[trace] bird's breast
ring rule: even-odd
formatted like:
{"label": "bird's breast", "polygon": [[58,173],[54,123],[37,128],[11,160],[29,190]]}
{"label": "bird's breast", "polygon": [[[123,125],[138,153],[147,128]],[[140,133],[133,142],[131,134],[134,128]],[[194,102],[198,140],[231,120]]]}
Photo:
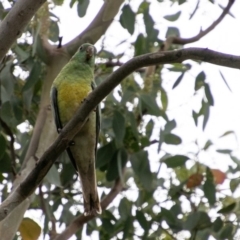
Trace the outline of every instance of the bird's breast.
{"label": "bird's breast", "polygon": [[77,110],[81,104],[82,102],[92,90],[90,85],[76,82],[70,82],[72,83],[66,82],[64,82],[60,84],[58,91],[58,100],[59,112],[62,123],[64,125],[70,120]]}

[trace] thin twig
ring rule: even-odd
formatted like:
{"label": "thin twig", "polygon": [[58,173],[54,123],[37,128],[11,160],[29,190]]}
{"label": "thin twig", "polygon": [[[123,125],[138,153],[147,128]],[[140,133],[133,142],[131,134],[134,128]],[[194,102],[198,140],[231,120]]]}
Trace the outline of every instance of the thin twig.
{"label": "thin twig", "polygon": [[[95,217],[94,215],[88,216],[81,215],[74,220],[73,220],[65,230],[55,238],[53,239],[56,240],[64,240],[68,239],[74,234],[86,223]],[[118,178],[115,182],[115,183],[111,190],[108,194],[101,202],[101,206],[103,210],[107,208],[109,205],[114,199],[122,190],[123,187],[120,179]]]}
{"label": "thin twig", "polygon": [[168,41],[172,44],[182,44],[182,45],[198,41],[200,39],[206,35],[216,27],[223,19],[228,13],[230,9],[235,1],[236,0],[229,0],[227,5],[225,9],[223,10],[221,14],[209,27],[204,30],[201,30],[196,36],[189,38],[183,38],[174,36],[170,37],[169,37]]}
{"label": "thin twig", "polygon": [[195,14],[199,6],[200,0],[198,0],[198,1],[194,10],[190,16],[189,19],[190,21],[192,18]]}
{"label": "thin twig", "polygon": [[46,208],[48,208],[46,205],[46,201],[44,200],[44,196],[43,196],[44,194],[42,190],[42,184],[40,184],[38,190],[39,188],[39,196],[42,210],[45,216],[47,216],[50,220],[52,224],[52,229],[50,231],[50,235],[55,235],[56,233],[56,220],[54,215],[52,214],[54,213],[50,214],[50,211]]}

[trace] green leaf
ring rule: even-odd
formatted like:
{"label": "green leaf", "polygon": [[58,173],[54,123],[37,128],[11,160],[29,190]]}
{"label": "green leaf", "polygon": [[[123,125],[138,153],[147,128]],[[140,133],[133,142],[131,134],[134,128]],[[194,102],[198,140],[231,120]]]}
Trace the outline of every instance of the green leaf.
{"label": "green leaf", "polygon": [[58,6],[62,6],[64,2],[64,0],[53,0],[54,4]]}
{"label": "green leaf", "polygon": [[187,230],[191,231],[192,230],[196,228],[200,219],[200,215],[199,212],[194,212],[192,213],[191,213],[188,215],[186,220],[184,224],[184,229]]}
{"label": "green leaf", "polygon": [[5,151],[3,155],[0,159],[0,172],[3,173],[8,173],[12,172],[12,169],[11,160],[7,152]]}
{"label": "green leaf", "polygon": [[[76,171],[71,162],[67,162],[69,163],[64,163],[64,167],[62,169],[60,174],[60,178],[62,186],[65,186],[71,183],[73,179],[73,177],[76,173]],[[64,151],[64,155],[65,153],[66,155],[66,151]],[[63,154],[63,153],[61,154],[62,156]]]}
{"label": "green leaf", "polygon": [[170,133],[165,135],[164,136],[164,142],[167,144],[178,145],[182,143],[182,141],[180,137],[174,134]]}
{"label": "green leaf", "polygon": [[1,133],[0,136],[0,160],[2,158],[6,151],[7,143],[3,135]]}
{"label": "green leaf", "polygon": [[146,232],[148,232],[150,226],[148,221],[147,221],[145,216],[143,212],[138,210],[136,210],[136,218],[140,225],[144,230]]}
{"label": "green leaf", "polygon": [[169,210],[165,208],[161,207],[161,215],[163,216],[164,220],[166,220],[169,225],[174,224],[176,221],[176,216],[174,216],[172,212]]}
{"label": "green leaf", "polygon": [[185,73],[184,71],[177,79],[174,84],[172,88],[173,89],[177,87],[180,83],[182,80]]}
{"label": "green leaf", "polygon": [[164,88],[161,87],[160,91],[161,89],[161,97],[162,107],[165,112],[167,110],[168,102],[168,97],[166,92]]}
{"label": "green leaf", "polygon": [[182,155],[175,155],[175,156],[164,159],[163,162],[168,166],[166,167],[173,168],[183,166],[185,163],[189,158],[189,157]]}
{"label": "green leaf", "polygon": [[33,95],[33,89],[31,88],[23,92],[23,99],[24,107],[27,108],[25,109],[29,111],[31,110],[31,106]]}
{"label": "green leaf", "polygon": [[110,161],[117,149],[116,148],[114,141],[111,142],[105,145],[99,149],[98,148],[97,155],[96,164],[96,168],[100,168],[107,164],[109,161],[110,163]]}
{"label": "green leaf", "polygon": [[7,123],[12,122],[11,120],[12,120],[14,116],[13,117],[12,107],[9,101],[8,102],[4,102],[1,106],[1,107],[0,111],[2,120]]}
{"label": "green leaf", "polygon": [[61,187],[61,183],[59,173],[55,165],[53,165],[47,174],[45,178],[46,178],[46,179],[49,183],[59,187]]}
{"label": "green leaf", "polygon": [[135,47],[135,56],[137,56],[143,54],[147,52],[146,44],[146,40],[143,35],[144,34],[139,34],[135,42],[134,49]]}
{"label": "green leaf", "polygon": [[154,128],[154,121],[151,119],[150,119],[145,128],[146,134],[146,135],[148,138],[149,140],[151,136]]}
{"label": "green leaf", "polygon": [[192,116],[194,120],[195,126],[199,125],[198,124],[198,116],[199,116],[194,110],[192,112]]}
{"label": "green leaf", "polygon": [[199,73],[196,78],[195,83],[195,91],[199,90],[199,89],[205,85],[205,83],[206,75],[203,71]]}
{"label": "green leaf", "polygon": [[120,178],[122,182],[123,183],[124,183],[123,170],[123,168],[126,164],[128,159],[128,155],[126,150],[124,149],[120,149],[118,152],[117,158],[118,164],[118,175]]}
{"label": "green leaf", "polygon": [[108,234],[112,234],[114,230],[114,226],[110,220],[111,219],[105,218],[101,218],[102,223],[102,227]]}
{"label": "green leaf", "polygon": [[11,99],[11,95],[8,94],[4,86],[2,85],[0,85],[0,93],[1,99],[0,97],[1,101],[1,105],[2,104],[6,102],[9,102]]}
{"label": "green leaf", "polygon": [[120,202],[118,210],[119,210],[119,213],[121,217],[121,220],[123,220],[127,219],[130,214],[131,216],[131,212],[132,204],[125,198],[123,198]]}
{"label": "green leaf", "polygon": [[148,152],[142,150],[141,152],[135,153],[130,156],[131,163],[134,171],[138,178],[140,182],[146,191],[151,191],[152,189],[152,174],[150,168],[148,157]]}
{"label": "green leaf", "polygon": [[175,216],[180,215],[178,214],[182,214],[182,210],[180,204],[178,203],[174,203],[176,204],[172,206],[170,210],[173,214]]}
{"label": "green leaf", "polygon": [[215,204],[216,200],[216,190],[213,177],[211,170],[208,168],[207,167],[206,174],[206,178],[207,178],[203,186],[203,189],[205,197],[207,198],[209,203],[211,206]]}
{"label": "green leaf", "polygon": [[115,152],[115,153],[111,159],[109,163],[107,171],[106,176],[107,181],[112,181],[119,177],[119,172],[120,174],[123,168],[126,164],[128,159],[128,156],[125,149],[119,149],[119,150]]}
{"label": "green leaf", "polygon": [[223,80],[230,92],[232,92],[232,91],[225,78],[221,71],[219,69],[219,72]]}
{"label": "green leaf", "polygon": [[154,98],[154,96],[148,95],[146,94],[142,94],[141,93],[140,98],[142,102],[142,109],[146,108],[148,113],[153,115],[156,116],[160,116],[161,112],[159,107],[156,102]]}
{"label": "green leaf", "polygon": [[232,150],[230,149],[217,149],[216,152],[224,154],[231,154],[232,152]]}
{"label": "green leaf", "polygon": [[213,222],[212,228],[214,232],[218,232],[222,229],[223,225],[223,222],[220,217],[216,217],[218,218]]}
{"label": "green leaf", "polygon": [[180,33],[178,28],[174,27],[168,27],[168,29],[166,33],[166,38],[170,37],[171,36],[175,36],[176,37],[180,36]]}
{"label": "green leaf", "polygon": [[125,90],[124,89],[121,101],[121,102],[124,106],[127,102],[131,102],[135,95],[135,92],[131,90],[127,90],[129,89]]}
{"label": "green leaf", "polygon": [[234,134],[234,131],[227,131],[220,136],[218,137],[221,138],[227,136],[231,134]]}
{"label": "green leaf", "polygon": [[133,224],[133,220],[131,216],[129,216],[125,221],[123,231],[123,235],[122,239],[133,239],[132,235],[134,234],[132,234],[134,231]]}
{"label": "green leaf", "polygon": [[219,238],[217,239],[222,240],[229,239],[233,239],[232,236],[234,228],[233,227],[232,223],[229,223],[225,224],[221,230],[220,234],[219,232]]}
{"label": "green leaf", "polygon": [[231,179],[230,184],[230,188],[232,192],[233,193],[234,193],[236,189],[237,189],[240,184],[240,178],[235,178],[237,179]]}
{"label": "green leaf", "polygon": [[57,42],[59,39],[59,27],[57,22],[55,21],[50,21],[49,32],[49,39],[53,42]]}
{"label": "green leaf", "polygon": [[[15,80],[15,78],[13,74],[12,75],[13,69],[13,65],[12,60],[10,61],[8,61],[5,66],[0,72],[0,80],[1,92],[3,91],[2,88],[4,88],[6,96],[6,100],[10,100],[12,96],[14,88]],[[2,95],[1,96],[2,98]]]}
{"label": "green leaf", "polygon": [[89,0],[78,0],[77,10],[79,18],[80,17],[84,17],[86,13],[87,9],[89,5],[90,0],[89,2]]}
{"label": "green leaf", "polygon": [[204,115],[203,122],[203,128],[202,126],[203,131],[204,131],[208,121],[209,120],[210,110],[209,104],[203,101],[202,103],[203,115]]}
{"label": "green leaf", "polygon": [[205,144],[203,148],[203,150],[207,150],[209,147],[213,145],[213,142],[210,140],[208,140]]}
{"label": "green leaf", "polygon": [[71,0],[70,4],[69,5],[71,9],[77,0]]}
{"label": "green leaf", "polygon": [[19,59],[19,62],[23,62],[27,60],[30,56],[30,53],[24,50],[23,49],[21,46],[21,44],[17,44],[19,45],[15,45],[13,49],[13,50],[16,54],[18,59]]}
{"label": "green leaf", "polygon": [[[126,137],[127,133],[127,128],[131,127],[131,130],[130,130],[132,134],[131,133],[131,137],[135,137],[136,141],[137,140],[139,139],[139,135],[138,126],[135,115],[132,111],[127,111],[126,115],[128,123],[128,127],[126,128],[126,132],[124,137],[124,141],[125,141],[127,136]],[[137,145],[138,145],[138,143],[134,143]]]}
{"label": "green leaf", "polygon": [[198,212],[194,212],[189,214],[184,224],[184,229],[191,231],[195,229],[201,229],[209,226],[211,223],[210,219],[207,213],[205,212],[200,211]]}
{"label": "green leaf", "polygon": [[26,78],[26,82],[22,90],[23,92],[29,90],[31,88],[38,82],[41,71],[41,64],[37,61],[36,61],[33,66],[27,79]]}
{"label": "green leaf", "polygon": [[171,132],[176,126],[176,122],[173,118],[173,120],[167,122],[164,129],[164,134],[167,134]]}
{"label": "green leaf", "polygon": [[151,35],[151,30],[152,32],[155,23],[154,22],[152,17],[149,12],[149,2],[148,5],[144,10],[143,13],[143,17],[145,25],[145,30],[146,28],[147,35]]}
{"label": "green leaf", "polygon": [[125,118],[119,111],[115,111],[113,115],[113,120],[112,125],[115,136],[115,139],[118,146],[122,146],[123,140],[125,133]]}
{"label": "green leaf", "polygon": [[230,204],[229,205],[224,207],[217,212],[218,213],[224,214],[228,214],[232,212],[234,211],[232,210],[234,210],[236,206],[236,202],[234,202]]}
{"label": "green leaf", "polygon": [[186,0],[178,0],[178,4],[180,5],[186,2]]}
{"label": "green leaf", "polygon": [[134,32],[135,18],[135,14],[132,10],[130,6],[130,5],[126,4],[128,5],[125,5],[122,9],[122,13],[120,17],[120,22],[123,28],[127,29],[130,34],[132,35]]}
{"label": "green leaf", "polygon": [[63,209],[61,213],[62,213],[60,219],[64,222],[70,222],[74,217],[72,213],[71,212],[70,210],[69,212],[70,207],[72,207],[72,202],[68,201],[66,204],[62,205],[63,207]]}
{"label": "green leaf", "polygon": [[13,97],[11,101],[12,105],[13,112],[16,119],[17,121],[18,119],[19,123],[24,119],[22,119],[23,117],[23,113],[22,108],[21,104],[22,106],[22,102],[18,99],[15,97]]}
{"label": "green leaf", "polygon": [[208,101],[209,105],[214,106],[214,100],[210,89],[209,84],[205,83],[204,87],[205,85],[205,94]]}
{"label": "green leaf", "polygon": [[95,232],[95,230],[97,227],[96,219],[93,219],[87,222],[86,234],[89,236],[91,235],[94,230]]}
{"label": "green leaf", "polygon": [[169,21],[176,21],[179,17],[181,15],[181,11],[178,11],[177,13],[169,15],[164,16],[165,19]]}

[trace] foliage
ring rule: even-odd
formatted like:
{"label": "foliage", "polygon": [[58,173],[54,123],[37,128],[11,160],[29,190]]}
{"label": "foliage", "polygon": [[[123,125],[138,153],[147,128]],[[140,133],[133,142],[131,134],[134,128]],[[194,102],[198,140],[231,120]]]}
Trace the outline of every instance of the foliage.
{"label": "foliage", "polygon": [[[181,236],[186,239],[208,239],[209,235],[217,239],[233,239],[239,227],[240,214],[238,210],[239,201],[233,195],[240,183],[239,179],[232,175],[240,170],[239,160],[230,149],[217,149],[218,153],[231,158],[235,167],[230,166],[226,174],[216,167],[212,169],[200,157],[202,153],[209,154],[209,149],[215,145],[210,139],[201,147],[198,143],[198,137],[193,141],[193,145],[180,153],[176,154],[184,143],[184,136],[178,135],[179,124],[169,113],[170,91],[166,88],[164,71],[177,77],[171,84],[174,92],[179,87],[193,67],[197,65],[201,69],[201,63],[191,61],[181,64],[177,63],[165,66],[156,66],[150,74],[146,69],[141,69],[131,75],[103,101],[101,131],[96,163],[98,184],[104,198],[116,179],[120,178],[124,186],[124,191],[119,196],[117,201],[100,216],[88,222],[85,233],[80,230],[76,235],[79,240],[81,235],[90,235],[97,230],[100,239],[177,239]],[[43,46],[40,40],[42,23],[48,23],[48,40],[57,44],[59,37],[59,16],[54,15],[52,5],[62,5],[64,1],[53,1],[39,10],[9,53],[0,67],[1,90],[0,163],[1,196],[3,201],[9,193],[9,185],[22,167],[31,138],[39,111],[43,83],[46,78],[47,62],[43,55]],[[55,233],[57,225],[66,226],[78,215],[82,212],[82,197],[77,176],[65,152],[54,165],[34,195],[29,210],[40,210],[44,217],[44,224],[40,226],[45,237]],[[151,2],[141,1],[137,9],[133,8],[131,1],[126,1],[117,18],[121,25],[134,39],[131,44],[135,56],[162,49],[166,39],[161,37],[155,20],[150,13]],[[196,75],[192,91],[198,102],[197,106],[192,108],[192,120],[197,128],[201,127],[203,132],[208,123],[214,103],[214,96],[206,72],[202,68]],[[100,83],[124,60],[124,52],[117,54],[108,51],[103,39],[102,49],[98,52],[96,71],[96,84]],[[171,24],[181,18],[182,10],[164,16],[167,28],[165,37],[180,36],[180,30]],[[31,231],[39,231],[38,226],[33,220],[24,218],[19,229],[22,239],[37,239],[35,234],[26,237],[24,227]],[[88,13],[89,0],[71,0],[70,7],[77,6],[78,17],[84,17]],[[230,180],[231,195],[225,195],[221,187],[225,179]],[[0,2],[0,19],[4,18],[9,8]],[[145,31],[137,29],[136,22],[141,17]],[[180,0],[172,3],[180,6],[189,3]],[[219,138],[224,138],[235,133],[228,131]],[[169,50],[182,47],[181,45],[171,45]],[[164,3],[159,0],[159,7]],[[13,2],[9,0],[11,7]],[[227,84],[222,73],[223,80]]]}

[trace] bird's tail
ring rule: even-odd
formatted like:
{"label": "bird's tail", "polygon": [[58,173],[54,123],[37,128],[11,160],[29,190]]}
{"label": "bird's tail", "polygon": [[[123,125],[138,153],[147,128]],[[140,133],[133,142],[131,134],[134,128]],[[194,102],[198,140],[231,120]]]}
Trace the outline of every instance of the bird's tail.
{"label": "bird's tail", "polygon": [[87,202],[84,197],[84,215],[86,216],[90,215],[94,215],[101,214],[102,212],[102,211],[101,207],[100,202],[97,194],[97,198],[94,198],[93,195],[89,195],[89,198]]}
{"label": "bird's tail", "polygon": [[98,195],[97,188],[95,172],[95,170],[94,168],[90,168],[88,172],[89,173],[80,173],[80,177],[82,185],[82,189],[84,201],[84,215],[94,215],[101,214],[102,212],[101,206]]}

